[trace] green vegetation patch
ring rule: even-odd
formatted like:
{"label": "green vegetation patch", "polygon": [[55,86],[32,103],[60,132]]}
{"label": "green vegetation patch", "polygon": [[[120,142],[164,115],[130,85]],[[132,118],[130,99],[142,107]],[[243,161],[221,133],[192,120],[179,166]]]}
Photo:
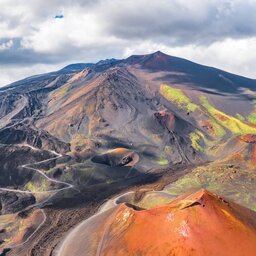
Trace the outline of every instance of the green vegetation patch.
{"label": "green vegetation patch", "polygon": [[226,133],[224,128],[220,125],[212,118],[211,117],[209,121],[213,129],[214,134],[219,137],[222,138],[224,136],[225,136]]}
{"label": "green vegetation patch", "polygon": [[194,149],[198,151],[203,151],[203,149],[201,145],[200,144],[201,139],[205,140],[205,136],[204,135],[201,131],[197,130],[195,130],[195,131],[189,134],[190,140],[191,140],[191,144]]}
{"label": "green vegetation patch", "polygon": [[248,117],[248,121],[251,123],[256,124],[256,113],[251,113]]}
{"label": "green vegetation patch", "polygon": [[178,106],[178,107],[187,111],[192,112],[196,111],[199,107],[188,98],[188,97],[181,89],[175,88],[165,84],[162,84],[160,87],[160,92],[162,96],[163,96],[169,101],[173,103]]}
{"label": "green vegetation patch", "polygon": [[56,90],[54,91],[53,96],[54,97],[61,98],[65,96],[70,89],[71,88],[71,84],[69,83],[65,85],[64,85]]}
{"label": "green vegetation patch", "polygon": [[234,134],[237,135],[252,134],[256,134],[256,128],[244,123],[236,118],[228,115],[221,111],[217,109],[212,105],[210,104],[208,100],[205,96],[201,96],[200,99],[204,108],[217,120],[219,124],[220,124],[224,127],[230,131]]}
{"label": "green vegetation patch", "polygon": [[242,115],[238,113],[237,112],[236,117],[241,121],[245,121],[245,117]]}
{"label": "green vegetation patch", "polygon": [[167,192],[174,196],[178,196],[188,192],[192,192],[204,188],[219,195],[224,196],[230,199],[235,202],[243,205],[253,210],[256,210],[255,180],[256,176],[255,170],[251,170],[247,168],[243,168],[238,166],[232,166],[225,164],[215,165],[217,164],[211,164],[207,166],[201,166],[196,168],[192,170],[192,172],[182,177],[178,180],[176,182],[172,183],[165,188]]}
{"label": "green vegetation patch", "polygon": [[41,181],[34,182],[30,181],[25,185],[25,189],[31,192],[40,192],[47,191],[48,187],[48,183],[46,179],[42,179]]}
{"label": "green vegetation patch", "polygon": [[160,157],[157,162],[158,164],[162,166],[166,165],[170,164],[169,163],[168,159],[164,158],[165,157]]}

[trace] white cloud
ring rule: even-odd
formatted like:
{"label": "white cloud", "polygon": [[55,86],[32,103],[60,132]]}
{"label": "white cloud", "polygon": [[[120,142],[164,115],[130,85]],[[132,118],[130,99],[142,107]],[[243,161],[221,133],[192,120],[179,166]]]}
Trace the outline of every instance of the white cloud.
{"label": "white cloud", "polygon": [[105,47],[110,44],[116,44],[123,40],[121,40],[105,32],[104,21],[99,17],[92,13],[84,13],[84,9],[80,10],[77,6],[69,9],[65,11],[65,15],[63,19],[57,19],[49,18],[44,22],[38,25],[37,29],[33,30],[29,36],[24,37],[21,45],[27,49],[32,49],[36,52],[45,53],[51,53],[65,52],[67,48],[73,47],[74,48],[90,48]]}
{"label": "white cloud", "polygon": [[[247,76],[256,77],[256,73],[253,68],[256,63],[255,45],[256,31],[255,22],[256,0],[196,0],[192,1],[182,0],[131,0],[127,1],[119,0],[53,0],[49,1],[35,0],[0,0],[0,67],[1,71],[0,84],[11,82],[20,77],[17,73],[24,71],[24,76],[40,72],[49,68],[58,67],[63,63],[96,61],[100,59],[114,57],[119,58],[133,54],[140,54],[152,52],[159,50],[171,54]],[[53,19],[60,13],[64,15],[64,19]],[[15,69],[25,63],[27,64],[16,73]],[[44,68],[37,69],[41,64]]]}

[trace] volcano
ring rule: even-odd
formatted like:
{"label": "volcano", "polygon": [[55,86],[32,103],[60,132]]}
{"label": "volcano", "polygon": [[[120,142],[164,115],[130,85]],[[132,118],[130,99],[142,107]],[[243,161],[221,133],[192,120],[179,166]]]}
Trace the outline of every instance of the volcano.
{"label": "volcano", "polygon": [[[201,190],[197,192],[183,195],[167,204],[150,209],[138,208],[128,204],[122,204],[116,207],[111,212],[99,214],[94,220],[87,221],[78,230],[74,230],[71,238],[63,245],[59,255],[69,255],[72,253],[78,255],[155,255],[241,255],[241,251],[246,255],[254,255],[256,247],[256,224],[255,219],[256,213],[243,207],[228,201],[221,197],[205,190]],[[89,233],[91,229],[95,229],[93,233]]]}
{"label": "volcano", "polygon": [[[49,255],[61,240],[63,234],[85,218],[90,217],[103,202],[127,190],[140,191],[134,200],[139,200],[145,190],[162,190],[170,195],[153,201],[166,202],[166,198],[172,198],[204,188],[256,211],[255,180],[256,147],[255,143],[256,129],[256,80],[229,73],[219,69],[198,64],[178,57],[170,56],[158,51],[148,55],[134,55],[124,59],[113,59],[101,60],[96,63],[73,63],[55,72],[32,76],[0,88],[0,165],[1,175],[0,182],[1,216],[4,223],[5,215],[30,212],[35,208],[43,208],[47,219],[36,225],[40,227],[36,236],[24,237],[21,247],[7,234],[8,227],[4,226],[1,236],[0,250],[9,250],[16,255]],[[194,253],[192,243],[195,243],[195,248],[201,256],[204,248],[220,256],[224,249],[220,242],[226,243],[231,252],[235,252],[231,247],[231,240],[244,239],[247,250],[240,244],[240,249],[252,253],[253,230],[247,238],[240,229],[246,222],[240,222],[241,212],[249,210],[239,210],[239,216],[225,208],[210,192],[200,191],[198,197],[195,206],[177,210],[181,222],[186,226],[191,221],[193,232],[189,240],[173,234],[172,243],[177,245],[178,251],[171,245],[166,246],[169,251],[163,251],[163,245],[154,237],[148,242],[153,243],[153,238],[158,242],[156,250],[162,254],[168,253],[172,250],[176,253]],[[110,255],[112,249],[118,251],[122,246],[127,247],[128,252],[153,252],[150,244],[143,240],[148,246],[143,249],[136,241],[132,241],[131,234],[127,231],[127,241],[117,231],[106,236],[111,240],[103,241],[101,253]],[[162,217],[167,210],[173,212],[173,202],[162,208],[139,210],[125,204],[120,206],[118,211],[131,211],[136,221],[151,218],[156,213],[156,222],[162,225]],[[228,214],[240,233],[233,233],[228,237],[220,236],[229,226],[225,223],[222,230],[218,226],[216,218],[227,224]],[[144,223],[139,231],[130,222],[131,227],[142,239],[149,237],[142,233],[151,234]],[[209,237],[209,243],[201,244],[196,235],[210,234],[211,227],[216,239]],[[190,212],[195,210],[198,217],[198,231]],[[211,206],[203,205],[203,198],[207,198]],[[182,250],[180,240],[189,241]],[[167,231],[163,228],[159,231],[164,237]],[[159,230],[149,225],[157,235]],[[43,225],[47,221],[51,221],[52,225]],[[212,221],[206,218],[212,215]],[[208,224],[202,225],[201,220]],[[179,228],[173,224],[173,229]],[[24,243],[27,239],[31,243]]]}

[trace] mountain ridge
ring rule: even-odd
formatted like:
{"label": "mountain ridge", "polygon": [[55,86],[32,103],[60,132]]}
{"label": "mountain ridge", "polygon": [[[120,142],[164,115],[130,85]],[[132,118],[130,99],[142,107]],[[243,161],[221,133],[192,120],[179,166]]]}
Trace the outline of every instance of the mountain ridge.
{"label": "mountain ridge", "polygon": [[149,54],[133,55],[123,59],[104,59],[94,63],[73,63],[68,65],[64,67],[59,70],[50,72],[51,73],[46,73],[38,75],[34,75],[30,77],[22,79],[13,83],[0,87],[0,91],[1,90],[6,87],[8,87],[14,84],[16,84],[24,80],[37,77],[38,76],[42,76],[46,74],[52,74],[64,72],[74,72],[81,71],[86,68],[89,68],[95,66],[104,64],[111,65],[126,64],[126,63],[130,64],[135,62],[142,61],[141,59],[147,58],[151,58],[155,56],[163,56],[167,58],[175,60],[179,60],[181,62],[185,61],[185,62],[198,65],[198,66],[210,69],[218,70],[227,74],[234,75],[235,75],[242,78],[246,78],[252,80],[256,80],[255,78],[251,78],[230,72],[222,70],[219,68],[211,66],[200,64],[196,62],[191,61],[184,58],[179,57],[166,54],[160,51],[158,51]]}
{"label": "mountain ridge", "polygon": [[[46,247],[52,250],[60,240],[63,230],[76,224],[84,218],[80,211],[89,216],[97,209],[102,202],[117,194],[132,188],[136,189],[148,187],[155,190],[164,190],[159,194],[147,195],[153,200],[149,203],[145,198],[138,208],[145,203],[149,205],[165,201],[171,197],[203,188],[227,197],[252,210],[256,210],[255,179],[256,147],[255,143],[256,129],[256,81],[157,52],[149,55],[132,56],[124,60],[107,59],[94,64],[82,64],[67,66],[66,70],[30,77],[0,89],[0,143],[1,155],[0,162],[2,191],[0,198],[4,208],[13,214],[8,217],[12,232],[0,234],[4,241],[0,246],[0,250],[16,243],[15,231],[19,228],[20,219],[16,215],[18,210],[21,215],[29,208],[32,219],[34,207],[42,205],[54,224],[45,227],[23,248],[17,248],[16,255],[22,255],[19,250],[25,250],[28,255],[33,249],[40,255],[45,255],[42,248]],[[145,193],[139,191],[131,203],[135,204]],[[56,216],[60,216],[60,221],[66,225],[59,226]],[[69,184],[63,191],[60,184]],[[32,164],[30,168],[22,168],[28,164]],[[6,218],[4,210],[0,218]],[[26,196],[19,196],[20,190]],[[21,206],[25,199],[27,205]],[[6,201],[5,196],[11,198]],[[24,226],[24,230],[30,226]]]}

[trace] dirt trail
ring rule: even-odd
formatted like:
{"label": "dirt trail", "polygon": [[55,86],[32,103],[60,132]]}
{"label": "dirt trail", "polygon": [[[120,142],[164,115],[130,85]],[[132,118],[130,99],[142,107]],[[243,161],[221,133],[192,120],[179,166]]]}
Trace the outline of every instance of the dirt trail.
{"label": "dirt trail", "polygon": [[[0,188],[0,190],[5,191],[20,193],[33,194],[45,194],[50,193],[55,194],[61,191],[68,189],[74,189],[78,191],[72,184],[65,182],[60,181],[49,177],[42,171],[38,169],[30,167],[28,166],[32,165],[36,165],[55,160],[62,157],[62,155],[54,151],[48,150],[53,154],[57,156],[45,160],[36,162],[31,164],[31,163],[20,166],[25,169],[32,170],[38,173],[50,181],[56,183],[63,185],[65,185],[65,187],[58,189],[43,191],[33,192],[24,190],[16,189],[4,188]],[[45,213],[43,209],[40,209],[42,212],[44,216],[44,220],[42,222],[30,236],[23,242],[19,244],[9,247],[11,249],[21,246],[28,242],[37,232],[43,225],[45,222],[47,218]],[[48,201],[52,196],[52,195],[42,202],[33,204],[22,210],[22,211],[30,209],[41,206],[42,205]],[[25,146],[30,148],[33,150],[40,150],[32,146],[27,144],[23,144],[20,146]]]}

